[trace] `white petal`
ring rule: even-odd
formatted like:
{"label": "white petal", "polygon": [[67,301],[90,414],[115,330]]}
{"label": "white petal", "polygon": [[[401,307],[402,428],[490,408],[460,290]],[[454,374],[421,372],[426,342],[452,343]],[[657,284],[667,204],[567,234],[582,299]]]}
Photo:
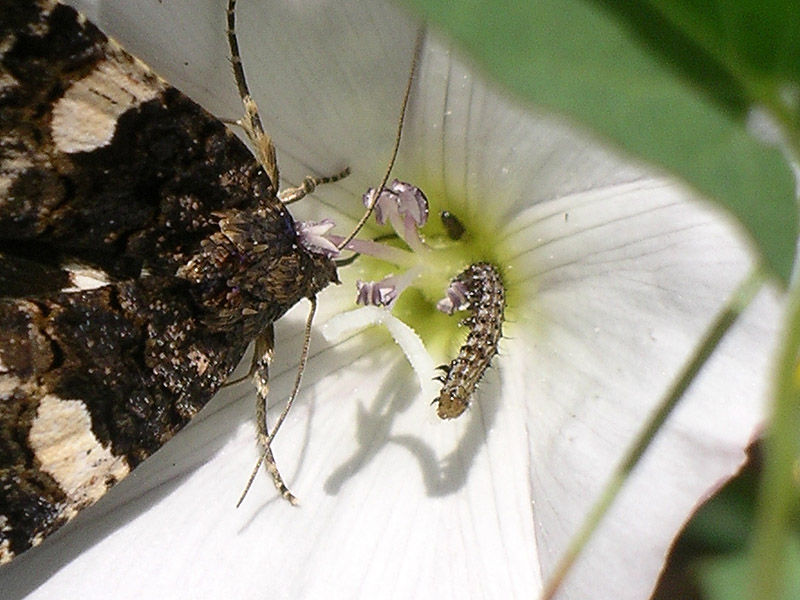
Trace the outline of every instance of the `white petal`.
{"label": "white petal", "polygon": [[404,132],[402,161],[397,176],[420,183],[435,182],[436,190],[425,189],[427,194],[444,194],[454,205],[446,207],[458,216],[485,224],[488,229],[533,204],[612,183],[635,181],[652,175],[630,161],[608,151],[586,134],[551,116],[546,116],[497,93],[475,77],[473,71],[453,57],[453,49],[431,37],[420,65],[412,102],[413,109]]}
{"label": "white petal", "polygon": [[[626,447],[693,348],[708,323],[746,270],[749,260],[722,220],[696,205],[685,202],[677,187],[654,182],[613,186],[608,190],[543,204],[531,208],[513,224],[520,228],[508,243],[528,264],[513,276],[536,292],[534,311],[510,331],[502,364],[504,380],[527,398],[523,417],[530,429],[533,494],[539,543],[556,552],[540,556],[545,569],[552,568],[559,550],[564,548]],[[760,420],[777,311],[773,300],[764,297],[711,361],[628,484],[623,495],[587,551],[587,558],[571,576],[568,597],[643,597],[653,584],[675,532],[694,508],[741,465],[744,449]]]}

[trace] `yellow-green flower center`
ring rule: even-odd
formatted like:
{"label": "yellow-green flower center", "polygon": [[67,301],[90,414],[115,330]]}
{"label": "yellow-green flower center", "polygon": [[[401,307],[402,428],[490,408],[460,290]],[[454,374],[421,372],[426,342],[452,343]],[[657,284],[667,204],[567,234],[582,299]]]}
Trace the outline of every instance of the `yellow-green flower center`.
{"label": "yellow-green flower center", "polygon": [[[448,315],[437,309],[437,302],[444,298],[451,280],[470,265],[480,262],[491,262],[503,275],[505,268],[502,257],[509,254],[503,251],[503,241],[493,221],[459,208],[460,204],[456,199],[425,189],[430,206],[430,219],[419,231],[427,249],[413,253],[399,237],[384,243],[406,250],[404,264],[397,265],[369,256],[360,257],[346,275],[347,280],[379,281],[389,276],[411,271],[416,275],[409,287],[404,290],[392,308],[392,313],[415,330],[434,359],[446,363],[463,343],[466,333],[459,316]],[[464,233],[457,241],[449,237],[439,214],[446,209],[464,225]],[[376,236],[391,233],[391,227],[387,225],[374,231]],[[506,284],[509,303],[513,302],[514,293]]]}

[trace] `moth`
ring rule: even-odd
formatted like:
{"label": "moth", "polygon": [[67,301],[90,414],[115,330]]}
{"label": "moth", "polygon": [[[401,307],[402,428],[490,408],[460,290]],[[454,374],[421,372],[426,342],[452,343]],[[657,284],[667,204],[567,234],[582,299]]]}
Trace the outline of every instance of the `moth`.
{"label": "moth", "polygon": [[[304,187],[279,196],[274,150],[267,136],[256,150],[259,159],[222,123],[163,80],[71,8],[50,0],[0,0],[0,363],[0,565],[37,544],[97,499],[180,430],[224,384],[254,339],[260,398],[266,395],[266,371],[273,348],[272,324],[302,298],[311,298],[337,278],[335,262],[290,215],[282,200],[298,198],[325,179],[309,179]],[[243,92],[247,112],[246,129],[257,134],[261,124]],[[237,71],[237,84],[246,91],[246,83]],[[229,2],[229,20],[232,24],[234,1]]]}

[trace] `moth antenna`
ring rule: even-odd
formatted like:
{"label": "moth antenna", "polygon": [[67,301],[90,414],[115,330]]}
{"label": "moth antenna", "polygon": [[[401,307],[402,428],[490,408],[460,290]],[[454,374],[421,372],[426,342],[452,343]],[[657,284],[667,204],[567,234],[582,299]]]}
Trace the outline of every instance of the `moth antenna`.
{"label": "moth antenna", "polygon": [[[238,500],[236,504],[236,508],[240,507],[249,491],[260,468],[266,457],[266,453],[262,452],[257,460],[256,464],[251,472],[245,487]],[[293,501],[292,504],[296,504]]]}
{"label": "moth antenna", "polygon": [[292,391],[272,431],[269,435],[267,441],[267,446],[272,441],[284,421],[294,402],[298,394],[309,353],[311,332],[313,324],[313,320],[317,309],[317,301],[315,296],[309,298],[310,306],[304,329],[304,340],[298,370]]}
{"label": "moth antenna", "polygon": [[254,146],[257,158],[266,171],[276,191],[279,187],[279,173],[275,148],[270,136],[264,130],[256,102],[252,98],[246,79],[243,67],[236,29],[236,19],[235,14],[236,0],[228,0],[227,13],[227,37],[231,56],[230,58],[234,74],[235,81],[245,110],[245,121],[238,123],[243,127]]}
{"label": "moth antenna", "polygon": [[425,33],[424,27],[420,27],[417,33],[412,61],[400,111],[394,145],[389,163],[380,185],[376,188],[362,217],[351,232],[337,247],[340,251],[345,248],[361,230],[373,212],[377,198],[387,183],[396,160],[400,144],[405,117],[415,74],[424,41]]}
{"label": "moth antenna", "polygon": [[304,338],[299,365],[292,391],[272,430],[267,437],[264,444],[263,457],[267,470],[272,476],[276,486],[281,491],[283,496],[293,504],[297,504],[297,499],[291,494],[284,484],[271,451],[271,443],[287,416],[298,394],[309,355],[311,333],[315,314],[317,309],[317,302],[316,297],[309,298],[310,306],[304,330]]}
{"label": "moth antenna", "polygon": [[[236,30],[236,0],[228,0],[227,15],[227,35],[235,81],[245,110],[245,119],[236,121],[235,124],[243,128],[254,147],[257,160],[264,168],[276,191],[280,188],[279,172],[276,155],[276,150],[271,138],[264,129],[258,107],[250,92],[244,71]],[[286,189],[278,194],[278,198],[285,204],[294,203],[314,191],[318,185],[339,181],[350,174],[350,169],[347,167],[338,173],[328,176],[306,176],[300,186]]]}

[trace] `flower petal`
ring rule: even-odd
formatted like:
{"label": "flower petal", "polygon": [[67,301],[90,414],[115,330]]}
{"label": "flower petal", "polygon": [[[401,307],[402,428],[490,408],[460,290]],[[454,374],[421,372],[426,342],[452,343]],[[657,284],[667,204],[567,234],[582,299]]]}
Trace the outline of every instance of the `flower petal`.
{"label": "flower petal", "polygon": [[[517,379],[516,392],[526,398],[524,419],[530,429],[533,495],[539,544],[556,551],[541,556],[543,570],[550,570],[629,444],[736,283],[745,273],[749,258],[720,218],[699,206],[686,202],[677,187],[655,181],[620,185],[535,206],[518,218],[506,243],[527,260],[514,275],[516,284],[536,288],[535,310],[510,331],[502,365],[504,381]],[[695,507],[739,467],[760,420],[777,311],[768,293],[749,312],[750,316],[728,337],[660,434],[589,547],[584,558],[568,579],[566,598],[646,596],[662,567],[663,557],[676,532]]]}

